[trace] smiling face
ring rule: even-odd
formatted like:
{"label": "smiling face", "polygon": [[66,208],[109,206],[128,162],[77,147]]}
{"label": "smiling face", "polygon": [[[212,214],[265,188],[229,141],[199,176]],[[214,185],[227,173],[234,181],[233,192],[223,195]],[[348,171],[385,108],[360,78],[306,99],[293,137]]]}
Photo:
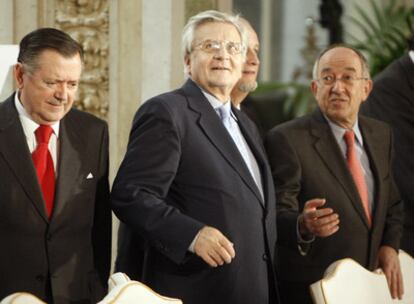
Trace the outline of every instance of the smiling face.
{"label": "smiling face", "polygon": [[52,50],[44,50],[38,57],[36,61],[36,67],[32,72],[26,65],[19,63],[15,65],[15,75],[16,81],[20,94],[20,100],[23,106],[32,119],[39,124],[51,125],[61,120],[64,116],[71,108],[73,104],[78,86],[82,68],[82,64],[79,54],[69,58],[65,58],[57,52]]}
{"label": "smiling face", "polygon": [[[361,103],[366,99],[372,87],[372,81],[368,79],[360,79],[366,77],[363,73],[362,63],[360,58],[353,50],[343,47],[337,47],[328,51],[319,59],[318,70],[316,71],[318,80],[313,80],[311,86],[312,91],[322,112],[331,120],[338,125],[344,128],[348,129],[352,128],[357,118]],[[337,80],[331,85],[324,84],[321,80],[322,77],[327,77],[329,76],[333,77]],[[356,79],[351,83],[345,83],[340,79],[350,77]]]}
{"label": "smiling face", "polygon": [[257,34],[251,26],[245,19],[241,19],[240,23],[247,32],[248,36],[248,43],[246,59],[242,71],[242,76],[237,85],[238,89],[243,92],[250,92],[255,90],[257,86],[257,79],[260,62],[258,55],[260,46]]}
{"label": "smiling face", "polygon": [[[232,24],[220,22],[208,22],[200,25],[196,28],[194,33],[193,48],[190,54],[186,56],[185,61],[187,70],[193,81],[205,90],[215,96],[220,100],[224,102],[228,101],[230,97],[230,93],[232,89],[241,76],[241,72],[243,60],[243,54],[230,55],[224,46],[227,42],[241,43],[241,38],[239,32]],[[221,48],[211,53],[195,47],[201,43],[208,40],[223,42]]]}

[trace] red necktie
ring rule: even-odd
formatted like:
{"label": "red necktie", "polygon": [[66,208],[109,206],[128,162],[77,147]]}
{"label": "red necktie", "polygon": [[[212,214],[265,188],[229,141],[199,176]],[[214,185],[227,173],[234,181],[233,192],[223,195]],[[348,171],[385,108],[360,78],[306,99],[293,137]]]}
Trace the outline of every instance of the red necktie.
{"label": "red necktie", "polygon": [[47,212],[50,219],[50,217],[52,212],[54,200],[55,188],[55,178],[53,161],[50,153],[48,147],[49,140],[53,130],[50,126],[46,125],[41,125],[36,129],[35,133],[38,145],[32,154],[32,158],[35,166],[38,178],[39,184],[41,188],[46,207]]}
{"label": "red necktie", "polygon": [[356,154],[355,145],[354,146],[355,140],[355,136],[353,131],[345,131],[344,138],[347,146],[347,150],[346,154],[347,158],[347,163],[352,176],[359,193],[361,200],[366,216],[368,220],[369,226],[371,226],[371,214],[369,206],[368,189],[366,184],[365,179],[360,162]]}

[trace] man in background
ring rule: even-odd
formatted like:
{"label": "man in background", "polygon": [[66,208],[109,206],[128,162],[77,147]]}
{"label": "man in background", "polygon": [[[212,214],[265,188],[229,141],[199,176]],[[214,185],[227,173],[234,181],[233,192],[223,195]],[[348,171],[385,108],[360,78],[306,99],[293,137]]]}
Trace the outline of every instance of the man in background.
{"label": "man in background", "polygon": [[233,89],[231,95],[232,102],[235,107],[240,108],[241,105],[250,92],[253,92],[257,87],[257,78],[260,64],[259,55],[260,44],[259,43],[258,37],[255,31],[247,20],[243,18],[240,18],[240,25],[243,29],[246,35],[248,40],[246,58],[245,62],[242,69],[242,76]]}
{"label": "man in background", "polygon": [[0,105],[0,242],[3,246],[0,255],[0,298],[19,291],[30,292],[48,303],[95,303],[104,296],[110,268],[111,232],[111,214],[109,204],[108,165],[108,132],[106,123],[92,115],[72,109],[81,74],[83,55],[80,45],[64,32],[51,28],[41,28],[30,33],[21,40],[18,61],[14,68],[17,91]]}
{"label": "man in background", "polygon": [[232,109],[230,93],[241,76],[245,47],[237,17],[215,11],[206,11],[190,18],[183,31],[182,37],[185,67],[189,78],[181,88],[152,98],[141,106],[134,119],[126,154],[113,185],[111,201],[114,212],[126,226],[145,240],[143,272],[143,281],[161,294],[182,299],[186,304],[229,303],[278,303],[273,262],[276,239],[276,233],[274,191],[270,171],[256,129],[250,120]]}
{"label": "man in background", "polygon": [[249,22],[245,18],[240,18],[240,24],[248,38],[246,60],[242,69],[242,76],[231,92],[231,99],[234,106],[246,114],[256,125],[262,135],[264,133],[262,125],[258,116],[257,115],[253,99],[248,95],[257,88],[257,78],[260,64],[259,55],[260,45],[257,34]]}
{"label": "man in background", "polygon": [[386,124],[358,114],[360,105],[367,98],[372,86],[366,61],[361,52],[347,46],[335,45],[323,51],[315,63],[311,88],[319,107],[314,113],[283,124],[272,129],[267,136],[266,145],[276,189],[278,233],[277,260],[276,264],[282,300],[286,303],[312,303],[309,291],[309,285],[322,278],[325,270],[332,262],[345,258],[351,258],[369,270],[379,267],[385,272],[392,298],[401,298],[403,293],[402,277],[398,256],[402,226],[402,203],[392,177],[392,132]]}
{"label": "man in background", "polygon": [[390,124],[392,128],[394,136],[395,157],[394,158],[394,176],[404,202],[404,224],[403,235],[401,241],[401,248],[414,257],[414,157],[414,114],[414,36],[412,36],[408,42],[409,52],[393,62],[383,71],[375,77],[373,89],[361,109],[361,113],[386,122]]}

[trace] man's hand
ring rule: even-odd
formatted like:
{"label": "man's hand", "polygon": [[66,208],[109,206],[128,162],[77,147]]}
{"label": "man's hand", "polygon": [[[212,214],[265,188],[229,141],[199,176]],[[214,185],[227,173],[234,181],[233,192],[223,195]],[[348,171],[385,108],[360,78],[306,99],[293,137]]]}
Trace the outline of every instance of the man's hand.
{"label": "man's hand", "polygon": [[320,237],[325,237],[329,236],[333,234],[339,230],[339,218],[338,214],[334,213],[333,209],[329,208],[316,209],[322,206],[326,203],[326,199],[319,199],[317,198],[307,201],[302,212],[299,216],[299,228],[301,235],[312,235]]}
{"label": "man's hand", "polygon": [[229,264],[235,256],[235,251],[232,243],[218,230],[212,227],[205,226],[200,230],[196,241],[194,247],[194,252],[204,260],[208,264],[212,267],[216,267],[225,263]]}
{"label": "man's hand", "polygon": [[382,270],[385,274],[388,284],[392,298],[395,299],[397,298],[401,300],[404,293],[403,279],[401,270],[397,251],[393,248],[389,246],[381,246],[379,250],[378,257],[378,265]]}

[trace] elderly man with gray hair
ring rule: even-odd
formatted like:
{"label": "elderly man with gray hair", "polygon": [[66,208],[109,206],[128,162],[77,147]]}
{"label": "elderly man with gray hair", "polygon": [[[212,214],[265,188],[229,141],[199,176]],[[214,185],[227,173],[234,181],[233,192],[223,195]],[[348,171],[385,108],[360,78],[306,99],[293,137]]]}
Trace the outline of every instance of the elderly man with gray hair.
{"label": "elderly man with gray hair", "polygon": [[185,304],[198,303],[278,303],[273,263],[276,235],[274,192],[270,170],[256,130],[252,122],[231,106],[230,93],[240,77],[245,56],[246,45],[236,16],[214,11],[206,11],[190,18],[183,32],[183,44],[185,68],[189,78],[181,88],[152,98],[142,105],[134,119],[127,152],[114,183],[112,195],[112,206],[115,213],[129,229],[143,238],[145,255],[142,278],[144,282],[161,294],[182,299]]}

